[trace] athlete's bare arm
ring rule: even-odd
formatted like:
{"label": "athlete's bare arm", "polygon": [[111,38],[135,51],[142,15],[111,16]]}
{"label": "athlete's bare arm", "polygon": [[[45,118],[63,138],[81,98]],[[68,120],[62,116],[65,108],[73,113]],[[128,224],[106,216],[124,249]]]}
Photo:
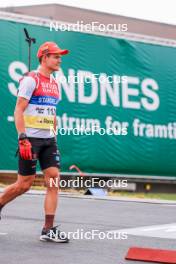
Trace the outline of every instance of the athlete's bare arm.
{"label": "athlete's bare arm", "polygon": [[57,127],[57,116],[55,114],[54,119],[54,131],[56,131]]}
{"label": "athlete's bare arm", "polygon": [[23,133],[25,133],[25,126],[23,114],[27,106],[28,106],[29,100],[26,99],[22,97],[18,97],[17,100],[15,109],[14,113],[15,123],[18,134]]}

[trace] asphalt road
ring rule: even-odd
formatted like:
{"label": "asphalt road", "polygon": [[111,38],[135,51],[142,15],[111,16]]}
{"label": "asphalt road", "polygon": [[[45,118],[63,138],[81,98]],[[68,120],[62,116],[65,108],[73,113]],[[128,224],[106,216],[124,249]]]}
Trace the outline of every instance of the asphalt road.
{"label": "asphalt road", "polygon": [[96,236],[95,239],[71,239],[70,244],[60,244],[48,243],[39,241],[39,237],[43,222],[43,205],[44,195],[23,195],[8,205],[4,208],[2,221],[0,223],[0,263],[17,264],[56,264],[60,263],[65,264],[107,264],[145,263],[144,262],[126,261],[124,258],[130,246],[149,247],[176,250],[176,222],[175,205],[142,203],[122,201],[113,201],[103,200],[60,197],[60,203],[56,218],[56,223],[61,225],[61,229],[67,233],[80,230],[84,233],[87,231],[96,230],[107,233],[117,231],[127,233],[124,240],[120,234],[116,239],[100,239]]}

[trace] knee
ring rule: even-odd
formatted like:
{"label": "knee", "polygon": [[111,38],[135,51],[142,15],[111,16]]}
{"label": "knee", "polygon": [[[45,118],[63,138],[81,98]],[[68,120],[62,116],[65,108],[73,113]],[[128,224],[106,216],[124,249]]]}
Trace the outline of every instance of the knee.
{"label": "knee", "polygon": [[47,188],[49,188],[51,190],[55,190],[59,188],[60,181],[60,177],[58,173],[52,173],[50,174],[45,177],[45,181]]}

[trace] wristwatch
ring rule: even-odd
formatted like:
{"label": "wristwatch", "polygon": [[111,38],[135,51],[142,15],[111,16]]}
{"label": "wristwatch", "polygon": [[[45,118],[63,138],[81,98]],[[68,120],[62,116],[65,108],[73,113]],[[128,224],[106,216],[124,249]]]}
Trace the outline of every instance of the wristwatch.
{"label": "wristwatch", "polygon": [[26,133],[21,133],[18,135],[18,139],[21,140],[27,139],[27,137]]}

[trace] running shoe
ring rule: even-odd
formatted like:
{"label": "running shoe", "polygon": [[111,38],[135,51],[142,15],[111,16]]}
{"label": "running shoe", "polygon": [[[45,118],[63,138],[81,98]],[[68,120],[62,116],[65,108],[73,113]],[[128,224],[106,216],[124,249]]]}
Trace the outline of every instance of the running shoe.
{"label": "running shoe", "polygon": [[58,227],[59,226],[56,226],[46,231],[45,229],[42,230],[40,238],[40,241],[50,242],[61,243],[68,243],[69,241],[69,239],[67,237],[65,232],[61,232]]}

